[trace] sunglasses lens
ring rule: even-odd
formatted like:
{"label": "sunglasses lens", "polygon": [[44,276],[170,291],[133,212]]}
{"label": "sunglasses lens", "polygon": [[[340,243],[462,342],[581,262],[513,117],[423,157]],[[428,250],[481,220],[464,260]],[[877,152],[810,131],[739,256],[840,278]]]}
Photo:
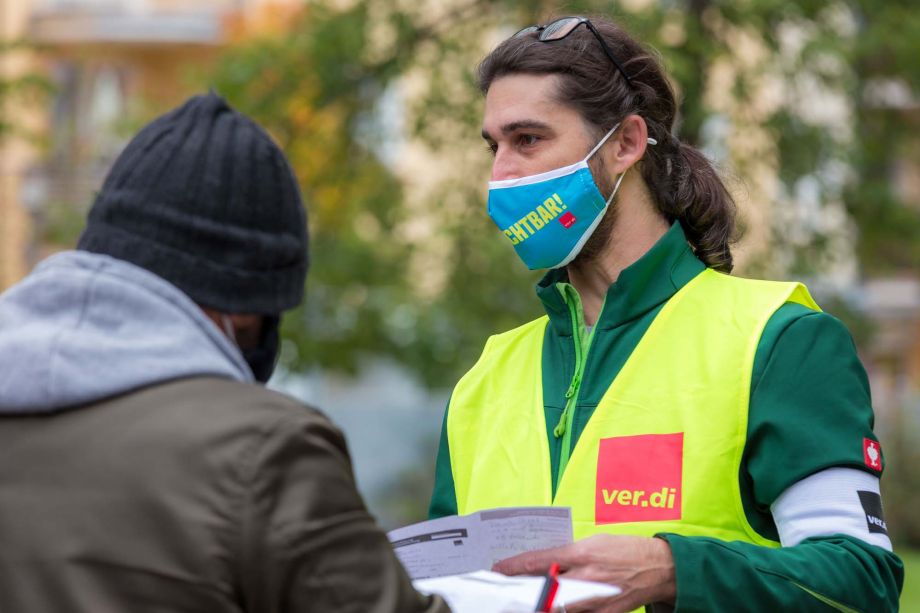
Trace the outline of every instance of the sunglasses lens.
{"label": "sunglasses lens", "polygon": [[557,40],[564,38],[583,22],[582,18],[572,17],[558,20],[547,25],[540,34],[540,41]]}
{"label": "sunglasses lens", "polygon": [[544,26],[532,26],[522,29],[511,37],[515,38],[528,35],[535,32],[539,32],[538,40],[542,42],[556,41],[565,38],[579,26],[584,23],[602,47],[607,56],[628,83],[632,85],[631,80],[620,63],[616,59],[601,35],[596,28],[586,17],[566,17],[552,22]]}
{"label": "sunglasses lens", "polygon": [[514,34],[511,38],[516,38],[528,35],[532,33],[540,30],[540,26],[533,26],[525,27]]}

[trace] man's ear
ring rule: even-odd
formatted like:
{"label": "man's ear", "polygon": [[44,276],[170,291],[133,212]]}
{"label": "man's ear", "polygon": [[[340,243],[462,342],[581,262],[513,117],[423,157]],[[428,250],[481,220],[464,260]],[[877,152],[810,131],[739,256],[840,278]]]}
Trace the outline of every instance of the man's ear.
{"label": "man's ear", "polygon": [[[259,314],[237,314],[225,313],[209,307],[198,305],[209,319],[226,335],[233,341],[243,348],[254,347],[260,343],[263,329],[267,316]],[[227,327],[228,322],[233,328],[233,336],[231,337]]]}
{"label": "man's ear", "polygon": [[223,316],[225,315],[222,312],[212,308],[198,304],[199,307],[210,320],[214,323],[217,328],[226,334]]}
{"label": "man's ear", "polygon": [[235,329],[236,341],[241,348],[252,348],[258,346],[262,339],[263,330],[267,317],[259,314],[233,314],[228,317],[232,320]]}
{"label": "man's ear", "polygon": [[606,167],[615,174],[622,173],[642,159],[648,145],[648,131],[646,123],[641,116],[633,114],[624,118],[617,130],[600,152],[602,156]]}

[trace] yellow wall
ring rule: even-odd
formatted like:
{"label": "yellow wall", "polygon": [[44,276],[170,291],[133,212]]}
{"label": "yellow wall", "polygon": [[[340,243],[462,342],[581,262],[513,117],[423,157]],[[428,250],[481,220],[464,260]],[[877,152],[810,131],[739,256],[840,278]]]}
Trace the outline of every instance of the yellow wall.
{"label": "yellow wall", "polygon": [[[23,170],[35,157],[35,151],[20,139],[6,138],[0,142],[0,290],[19,279],[25,272],[26,248],[31,237],[28,215],[20,203],[20,177]],[[9,41],[21,38],[27,22],[29,10],[29,2],[0,2],[0,40]],[[29,71],[32,66],[32,56],[25,52],[0,53],[0,79],[10,79]],[[36,126],[39,118],[27,108],[13,108],[10,104],[3,111],[5,117],[14,117],[23,127]]]}

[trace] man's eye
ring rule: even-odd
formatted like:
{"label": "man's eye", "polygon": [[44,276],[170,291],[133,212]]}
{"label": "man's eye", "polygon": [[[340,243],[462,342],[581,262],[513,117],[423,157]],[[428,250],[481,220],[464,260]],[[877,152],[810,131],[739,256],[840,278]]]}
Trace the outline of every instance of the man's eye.
{"label": "man's eye", "polygon": [[522,146],[533,146],[538,142],[539,138],[538,136],[530,134],[526,134],[519,137],[519,144]]}
{"label": "man's eye", "polygon": [[489,142],[486,146],[488,151],[489,151],[492,156],[495,156],[497,152],[497,144],[493,142]]}

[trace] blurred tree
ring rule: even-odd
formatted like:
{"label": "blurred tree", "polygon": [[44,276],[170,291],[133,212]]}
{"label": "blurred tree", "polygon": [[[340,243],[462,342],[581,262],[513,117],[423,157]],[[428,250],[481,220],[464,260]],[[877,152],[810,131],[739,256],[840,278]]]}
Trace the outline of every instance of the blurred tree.
{"label": "blurred tree", "polygon": [[[477,135],[482,100],[475,86],[474,67],[491,46],[521,27],[546,19],[555,3],[517,0],[457,0],[453,2],[386,0],[314,0],[279,24],[275,35],[242,36],[208,79],[217,90],[268,128],[289,154],[311,211],[312,263],[306,306],[285,320],[285,364],[295,370],[313,365],[354,372],[365,355],[395,356],[430,385],[449,384],[472,363],[487,334],[512,327],[540,312],[530,286],[538,276],[526,272],[483,212],[489,158]],[[859,260],[871,271],[916,264],[920,242],[915,240],[920,214],[900,199],[890,182],[892,167],[911,137],[889,100],[868,95],[881,82],[903,88],[917,101],[920,18],[905,0],[870,4],[868,0],[788,2],[773,0],[629,0],[615,5],[597,0],[568,2],[565,13],[611,15],[660,52],[683,99],[680,137],[702,147],[747,187],[746,222],[775,257],[748,257],[760,274],[821,273],[850,261],[859,226]]]}
{"label": "blurred tree", "polygon": [[859,259],[867,273],[886,273],[920,270],[920,202],[907,202],[907,195],[894,188],[893,184],[898,170],[917,172],[920,162],[920,83],[920,16],[915,3],[907,0],[880,3],[867,0],[859,0],[854,3],[854,13],[861,27],[847,56],[857,77],[853,91],[857,109],[855,126],[858,137],[851,158],[854,175],[846,194],[848,209],[860,230]]}
{"label": "blurred tree", "polygon": [[910,544],[914,547],[920,546],[920,519],[917,512],[920,488],[920,449],[916,443],[920,438],[920,415],[904,406],[899,408],[899,413],[902,417],[902,422],[897,425],[898,431],[887,440],[885,477],[882,481],[886,515],[892,539],[896,543]]}
{"label": "blurred tree", "polygon": [[[10,136],[24,137],[34,141],[39,136],[23,126],[20,118],[13,118],[8,111],[13,102],[35,104],[42,102],[44,98],[53,92],[53,87],[50,81],[43,75],[36,72],[19,73],[11,76],[7,73],[0,71],[0,139]],[[0,41],[0,60],[8,59],[10,55],[28,48],[27,44],[21,41]]]}
{"label": "blurred tree", "polygon": [[[470,59],[480,45],[454,37],[453,25],[470,23],[473,15],[487,6],[486,1],[460,5],[438,17],[428,11],[399,10],[396,2],[360,2],[341,11],[317,1],[305,6],[286,33],[248,41],[229,52],[210,82],[239,109],[252,115],[278,139],[292,161],[310,211],[312,264],[306,305],[285,320],[285,364],[294,369],[313,365],[355,372],[365,355],[394,356],[432,385],[446,384],[469,364],[479,341],[486,333],[515,324],[530,306],[528,282],[513,272],[513,255],[481,239],[489,231],[486,217],[480,214],[482,185],[480,180],[467,181],[456,194],[427,202],[418,211],[407,205],[406,188],[397,167],[401,162],[387,155],[388,138],[398,137],[385,122],[404,120],[386,113],[385,104],[399,94],[394,84],[421,65],[462,49]],[[446,114],[449,102],[426,90],[425,113],[444,122],[465,148],[472,140],[463,133],[475,119],[475,97],[466,74],[459,84],[467,101],[461,122]],[[429,279],[441,277],[454,292],[425,292]],[[441,253],[422,263],[414,256],[434,247]],[[422,175],[433,171],[433,161],[414,170]],[[502,296],[516,276],[519,287]],[[429,129],[420,118],[417,130]],[[484,170],[485,155],[475,170]],[[447,144],[445,132],[437,139]],[[455,61],[454,67],[470,68]]]}

